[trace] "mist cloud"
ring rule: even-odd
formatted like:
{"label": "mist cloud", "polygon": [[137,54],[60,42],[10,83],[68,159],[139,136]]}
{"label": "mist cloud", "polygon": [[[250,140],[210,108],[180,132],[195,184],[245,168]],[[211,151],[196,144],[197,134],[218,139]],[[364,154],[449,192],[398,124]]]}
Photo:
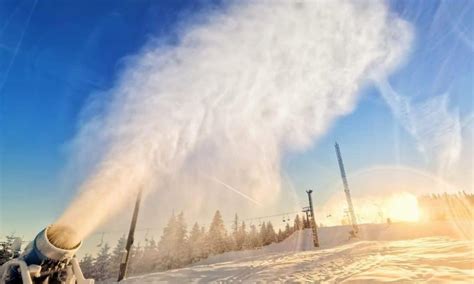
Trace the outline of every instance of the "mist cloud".
{"label": "mist cloud", "polygon": [[[194,209],[211,206],[249,208],[256,207],[255,203],[267,206],[278,201],[280,189],[280,161],[287,151],[303,151],[316,141],[336,118],[349,112],[354,108],[359,90],[373,74],[387,74],[394,68],[410,45],[411,31],[407,23],[390,14],[383,2],[369,1],[236,1],[227,8],[201,15],[199,23],[188,24],[180,34],[178,43],[171,45],[152,42],[132,59],[114,88],[101,96],[100,108],[87,115],[72,143],[72,168],[87,168],[87,174],[77,197],[58,222],[76,227],[81,239],[133,199],[138,189],[155,190],[161,197],[156,206],[166,208],[173,202],[186,202]],[[221,182],[239,191],[241,195],[225,187]],[[255,201],[250,203],[246,196]]]}

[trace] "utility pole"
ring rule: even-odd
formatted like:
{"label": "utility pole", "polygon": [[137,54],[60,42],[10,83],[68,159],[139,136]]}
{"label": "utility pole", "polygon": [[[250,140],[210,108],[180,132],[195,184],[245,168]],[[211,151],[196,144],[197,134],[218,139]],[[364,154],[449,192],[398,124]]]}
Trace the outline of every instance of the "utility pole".
{"label": "utility pole", "polygon": [[308,197],[311,216],[310,227],[311,225],[313,236],[313,241],[314,247],[319,247],[319,240],[318,236],[317,227],[315,220],[314,210],[313,207],[311,193],[314,191],[310,190],[307,190]]}
{"label": "utility pole", "polygon": [[351,224],[353,228],[353,234],[356,235],[358,234],[358,227],[356,218],[352,201],[348,184],[345,171],[343,162],[342,157],[338,143],[336,141],[335,146],[335,148],[339,166],[340,171],[345,193],[347,204],[348,202],[348,207]]}
{"label": "utility pole", "polygon": [[130,227],[126,245],[125,250],[123,252],[119,270],[118,281],[119,282],[125,278],[126,277],[127,269],[128,264],[130,255],[131,248],[133,244],[134,240],[134,234],[135,232],[138,215],[142,194],[142,189],[140,189],[137,195],[137,197],[133,213]]}

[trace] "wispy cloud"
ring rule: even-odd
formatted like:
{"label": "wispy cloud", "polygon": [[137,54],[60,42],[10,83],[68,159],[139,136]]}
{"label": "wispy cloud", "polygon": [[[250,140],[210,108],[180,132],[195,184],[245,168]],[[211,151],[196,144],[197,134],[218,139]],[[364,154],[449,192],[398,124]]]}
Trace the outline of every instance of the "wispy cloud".
{"label": "wispy cloud", "polygon": [[395,118],[399,121],[403,128],[415,138],[419,152],[422,153],[426,160],[435,167],[436,173],[442,176],[448,175],[452,171],[454,166],[459,160],[462,147],[462,143],[461,122],[459,113],[457,109],[449,109],[449,98],[448,94],[433,96],[427,99],[420,101],[414,101],[412,98],[402,95],[395,91],[387,80],[378,78],[376,83],[384,99],[392,111]]}

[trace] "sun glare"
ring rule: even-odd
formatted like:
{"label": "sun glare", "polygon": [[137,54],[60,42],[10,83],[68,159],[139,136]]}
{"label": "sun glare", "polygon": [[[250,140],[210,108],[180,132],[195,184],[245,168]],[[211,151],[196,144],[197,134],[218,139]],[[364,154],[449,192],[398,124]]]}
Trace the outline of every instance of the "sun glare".
{"label": "sun glare", "polygon": [[414,222],[419,221],[420,217],[420,212],[416,196],[406,193],[401,194],[397,195],[391,197],[388,203],[388,216],[394,221],[405,221]]}

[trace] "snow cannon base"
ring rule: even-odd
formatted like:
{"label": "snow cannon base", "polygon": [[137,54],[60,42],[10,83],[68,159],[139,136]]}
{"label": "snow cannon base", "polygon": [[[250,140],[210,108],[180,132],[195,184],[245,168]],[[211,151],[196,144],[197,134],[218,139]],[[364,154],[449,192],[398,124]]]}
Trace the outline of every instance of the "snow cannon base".
{"label": "snow cannon base", "polygon": [[10,260],[2,266],[0,283],[18,283],[31,284],[35,283],[88,284],[93,284],[95,280],[86,279],[83,275],[78,262],[74,255],[81,246],[82,242],[76,244],[67,248],[62,248],[57,246],[57,240],[65,240],[71,236],[72,229],[68,227],[54,225],[49,226],[39,233],[33,241],[28,245],[23,253],[16,259]]}

